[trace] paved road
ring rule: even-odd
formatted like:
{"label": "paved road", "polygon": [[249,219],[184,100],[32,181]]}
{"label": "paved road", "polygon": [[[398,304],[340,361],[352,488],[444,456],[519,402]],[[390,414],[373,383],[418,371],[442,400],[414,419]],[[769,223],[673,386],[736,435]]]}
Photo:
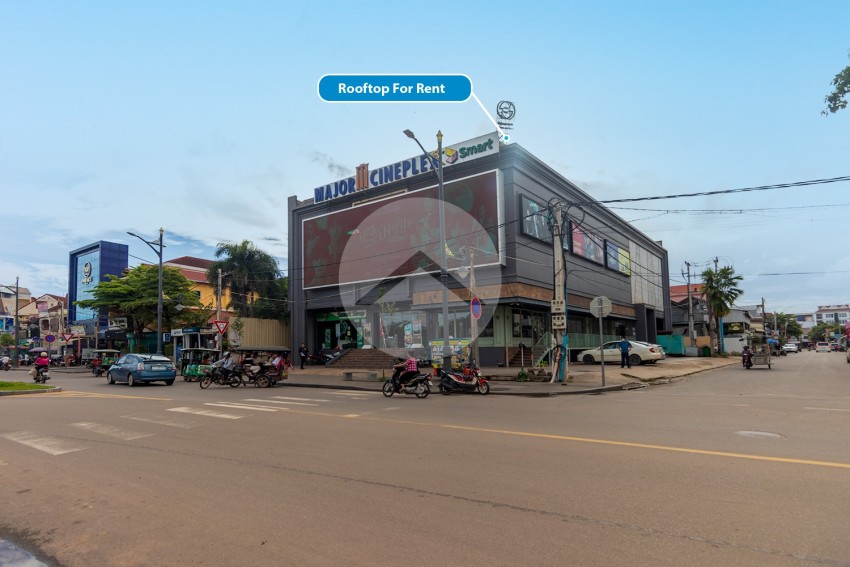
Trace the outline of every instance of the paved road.
{"label": "paved road", "polygon": [[842,354],[806,352],[782,358],[771,370],[728,367],[665,386],[591,396],[541,398],[464,396],[386,399],[376,393],[292,388],[200,390],[196,384],[131,388],[80,375],[54,373],[65,393],[0,398],[0,533],[65,566],[181,564],[234,565],[850,565],[847,494],[850,487],[850,369]]}

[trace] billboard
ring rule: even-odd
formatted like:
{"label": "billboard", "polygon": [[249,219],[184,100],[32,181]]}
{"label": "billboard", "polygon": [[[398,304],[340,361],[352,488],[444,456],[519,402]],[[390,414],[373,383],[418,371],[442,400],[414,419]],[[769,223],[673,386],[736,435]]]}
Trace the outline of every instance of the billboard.
{"label": "billboard", "polygon": [[606,267],[613,270],[628,276],[631,276],[630,261],[630,254],[628,249],[620,247],[616,244],[606,240]]}
{"label": "billboard", "polygon": [[302,251],[303,285],[305,289],[359,282],[375,281],[423,272],[439,272],[439,260],[443,246],[448,257],[455,266],[460,263],[460,249],[466,246],[484,252],[476,255],[476,266],[499,264],[501,260],[499,251],[502,230],[501,177],[497,169],[444,184],[446,243],[440,241],[438,192],[436,186],[374,201],[302,221]]}
{"label": "billboard", "polygon": [[521,222],[521,229],[523,234],[548,243],[552,243],[552,236],[548,221],[547,207],[523,195],[520,197],[520,209],[522,217]]}
{"label": "billboard", "polygon": [[571,221],[572,229],[572,253],[576,255],[603,265],[605,264],[604,257],[603,239],[594,234],[573,221]]}

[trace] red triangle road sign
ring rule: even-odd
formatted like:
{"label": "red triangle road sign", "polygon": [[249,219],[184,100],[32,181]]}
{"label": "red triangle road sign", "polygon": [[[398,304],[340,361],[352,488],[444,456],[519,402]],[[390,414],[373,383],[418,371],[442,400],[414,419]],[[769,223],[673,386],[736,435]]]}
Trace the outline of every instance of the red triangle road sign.
{"label": "red triangle road sign", "polygon": [[61,335],[64,341],[67,342],[71,340],[74,336],[73,333],[62,333]]}
{"label": "red triangle road sign", "polygon": [[228,321],[224,321],[214,320],[213,323],[217,329],[220,335],[223,335],[226,331],[228,327],[229,323]]}

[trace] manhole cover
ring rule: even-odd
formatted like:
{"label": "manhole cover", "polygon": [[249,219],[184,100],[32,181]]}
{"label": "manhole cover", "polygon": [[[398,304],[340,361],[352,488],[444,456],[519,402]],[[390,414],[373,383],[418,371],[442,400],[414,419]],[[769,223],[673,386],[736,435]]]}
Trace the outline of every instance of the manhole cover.
{"label": "manhole cover", "polygon": [[784,435],[769,432],[757,431],[748,431],[738,431],[737,434],[747,437],[762,438],[768,438],[772,439],[779,438],[784,438]]}

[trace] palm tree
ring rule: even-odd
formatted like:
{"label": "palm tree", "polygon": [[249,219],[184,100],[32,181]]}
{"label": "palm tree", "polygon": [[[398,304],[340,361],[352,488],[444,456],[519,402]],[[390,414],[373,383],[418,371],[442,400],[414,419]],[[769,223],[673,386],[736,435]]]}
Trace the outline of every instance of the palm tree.
{"label": "palm tree", "polygon": [[224,242],[217,245],[215,256],[218,260],[210,266],[207,276],[210,283],[217,288],[218,268],[222,271],[222,285],[230,288],[230,307],[234,309],[243,317],[253,317],[254,303],[259,298],[273,297],[277,289],[280,272],[277,262],[271,255],[255,247],[253,243],[244,239],[240,244]]}
{"label": "palm tree", "polygon": [[716,349],[718,345],[717,329],[719,329],[720,319],[730,313],[731,307],[737,298],[744,292],[736,286],[743,280],[743,276],[735,276],[733,268],[727,266],[717,270],[707,269],[701,274],[703,281],[702,292],[709,307],[710,319],[712,326],[712,342]]}

